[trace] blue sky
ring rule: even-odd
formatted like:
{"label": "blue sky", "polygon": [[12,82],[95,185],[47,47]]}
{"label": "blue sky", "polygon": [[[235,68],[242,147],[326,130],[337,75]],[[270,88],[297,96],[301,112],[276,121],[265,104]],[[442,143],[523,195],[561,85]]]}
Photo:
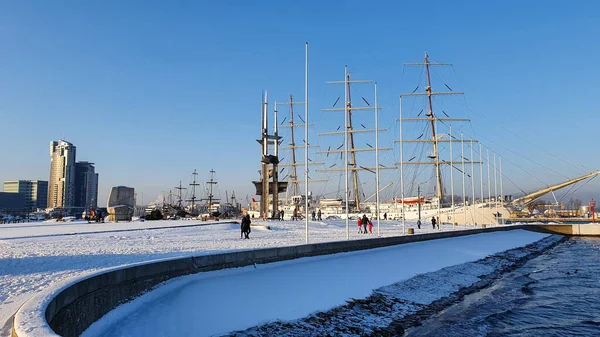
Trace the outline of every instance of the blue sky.
{"label": "blue sky", "polygon": [[[361,1],[334,2],[230,1],[210,2],[190,1],[33,1],[0,3],[0,139],[6,145],[0,170],[0,179],[49,179],[49,141],[64,138],[76,144],[78,159],[94,162],[100,175],[100,201],[106,198],[110,185],[133,185],[148,201],[182,181],[189,184],[191,171],[198,168],[200,181],[208,178],[208,171],[215,168],[222,198],[225,190],[234,190],[239,197],[253,194],[250,180],[258,178],[259,148],[255,140],[259,134],[261,89],[269,90],[270,100],[286,100],[290,92],[303,101],[305,40],[310,44],[310,114],[320,132],[337,128],[335,118],[320,112],[343,93],[339,87],[325,86],[326,81],[343,79],[344,65],[348,65],[354,77],[377,80],[382,121],[391,125],[398,114],[398,93],[412,91],[419,82],[420,70],[404,69],[403,63],[421,61],[425,50],[433,61],[454,63],[434,78],[434,89],[445,89],[442,82],[467,95],[448,104],[455,116],[469,116],[473,123],[455,127],[505,157],[503,172],[525,191],[600,168],[595,136],[600,123],[594,98],[600,73],[598,44],[600,3],[590,1],[510,1],[430,1],[428,5],[395,1],[372,3]],[[600,183],[594,181],[578,191],[581,198],[593,197]],[[508,193],[518,190],[505,182]],[[391,142],[395,136],[386,135],[381,140]],[[368,97],[369,86],[358,91]]]}

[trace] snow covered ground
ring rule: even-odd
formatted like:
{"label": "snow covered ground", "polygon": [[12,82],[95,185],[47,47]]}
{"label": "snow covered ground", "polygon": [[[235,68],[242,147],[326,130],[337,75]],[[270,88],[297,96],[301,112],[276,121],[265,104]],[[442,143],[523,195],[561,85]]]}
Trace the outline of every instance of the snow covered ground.
{"label": "snow covered ground", "polygon": [[[481,259],[489,255],[529,244],[549,235],[519,230],[515,230],[413,243],[376,249],[301,259],[198,274],[177,278],[112,311],[90,327],[82,336],[213,336],[244,329],[278,320],[285,321],[299,319],[317,311],[327,310],[345,304],[347,300],[367,298],[376,289],[410,278],[416,275],[435,271],[439,269]],[[432,288],[424,285],[425,291],[413,293],[420,303],[432,302],[438,294],[429,292]],[[451,287],[440,287],[443,292],[456,287],[453,283]],[[477,278],[469,274],[469,281],[474,282]],[[465,278],[460,272],[452,277]]]}
{"label": "snow covered ground", "polygon": [[[102,269],[144,261],[166,258],[206,254],[236,250],[303,244],[305,240],[304,221],[267,222],[259,221],[253,223],[271,226],[269,231],[265,226],[252,226],[251,240],[241,240],[238,224],[227,224],[223,221],[207,225],[200,221],[149,221],[145,222],[96,223],[78,222],[59,223],[53,222],[37,222],[0,225],[0,334],[7,332],[3,327],[22,303],[41,290]],[[318,242],[346,240],[345,221],[333,221],[309,222],[310,242]],[[402,234],[402,228],[399,221],[381,221],[381,236],[394,236]],[[357,234],[357,225],[350,222],[351,239],[363,238],[373,234]],[[415,233],[432,232],[430,224]],[[453,230],[452,226],[445,226],[442,230]],[[200,224],[204,226],[185,227]]]}

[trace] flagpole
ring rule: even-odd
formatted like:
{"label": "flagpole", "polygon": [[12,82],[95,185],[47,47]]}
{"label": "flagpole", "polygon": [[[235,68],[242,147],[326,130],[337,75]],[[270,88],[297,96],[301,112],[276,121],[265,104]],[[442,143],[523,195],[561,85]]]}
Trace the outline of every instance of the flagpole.
{"label": "flagpole", "polygon": [[308,146],[309,142],[308,137],[308,126],[309,122],[308,117],[308,105],[309,101],[308,94],[308,42],[306,42],[305,47],[305,99],[304,103],[305,111],[305,221],[306,243],[310,242],[309,241],[309,227],[308,223],[309,209],[308,196],[309,198],[308,165]]}
{"label": "flagpole", "polygon": [[[454,228],[454,223],[456,222],[455,217],[454,193],[454,187],[453,172],[454,168],[451,164],[450,172],[451,190],[451,200],[452,220],[452,228]],[[450,162],[454,161],[453,160],[452,143],[453,143],[452,139],[452,128],[450,125],[449,128],[450,144],[449,142],[450,150]]]}
{"label": "flagpole", "polygon": [[378,133],[379,128],[378,125],[378,112],[379,106],[378,108],[377,93],[377,82],[375,82],[374,85],[375,117],[375,133],[376,137],[375,141],[376,155],[376,204],[377,226],[377,233],[380,237],[380,206],[379,185],[380,184],[379,177],[379,156]]}
{"label": "flagpole", "polygon": [[402,96],[400,96],[400,120],[399,118],[400,125],[399,129],[400,159],[401,190],[402,206],[401,211],[402,221],[402,234],[404,235],[406,234],[405,227],[405,212],[404,201],[405,197],[404,192],[404,188],[403,165],[403,146],[402,123]]}
{"label": "flagpole", "polygon": [[345,66],[345,73],[344,77],[345,85],[344,91],[345,93],[345,121],[344,130],[345,162],[344,169],[345,167],[345,202],[346,228],[347,240],[351,239],[350,238],[349,231],[349,221],[348,216],[349,218],[348,210],[349,206],[348,199],[349,195],[348,194],[348,116],[349,112],[348,107],[348,89],[347,66]]}

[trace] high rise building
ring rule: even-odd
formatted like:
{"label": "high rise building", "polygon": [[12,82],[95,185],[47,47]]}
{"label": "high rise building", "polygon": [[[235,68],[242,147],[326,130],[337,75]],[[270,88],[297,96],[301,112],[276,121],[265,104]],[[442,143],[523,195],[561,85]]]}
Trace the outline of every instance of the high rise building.
{"label": "high rise building", "polygon": [[50,154],[51,158],[50,177],[48,188],[48,208],[61,208],[68,209],[73,208],[75,196],[75,167],[76,147],[72,144],[63,140],[50,142]]}
{"label": "high rise building", "polygon": [[17,180],[13,181],[4,181],[4,192],[13,193],[20,193],[24,195],[25,201],[25,210],[34,211],[39,208],[42,209],[47,207],[48,185],[48,181],[32,180]]}
{"label": "high rise building", "polygon": [[74,206],[80,208],[87,209],[90,207],[97,209],[98,187],[98,175],[95,171],[94,164],[86,161],[76,162],[75,169],[75,197]]}

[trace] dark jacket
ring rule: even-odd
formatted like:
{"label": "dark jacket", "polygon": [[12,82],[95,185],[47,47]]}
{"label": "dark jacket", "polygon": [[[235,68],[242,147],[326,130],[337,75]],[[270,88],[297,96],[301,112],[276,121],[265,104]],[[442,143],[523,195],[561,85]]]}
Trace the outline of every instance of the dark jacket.
{"label": "dark jacket", "polygon": [[361,220],[362,225],[366,225],[368,222],[368,217],[367,219],[366,215],[363,215],[362,219]]}
{"label": "dark jacket", "polygon": [[250,227],[251,221],[249,215],[246,215],[246,216],[242,218],[241,224],[241,228],[243,232],[249,232],[251,231]]}

